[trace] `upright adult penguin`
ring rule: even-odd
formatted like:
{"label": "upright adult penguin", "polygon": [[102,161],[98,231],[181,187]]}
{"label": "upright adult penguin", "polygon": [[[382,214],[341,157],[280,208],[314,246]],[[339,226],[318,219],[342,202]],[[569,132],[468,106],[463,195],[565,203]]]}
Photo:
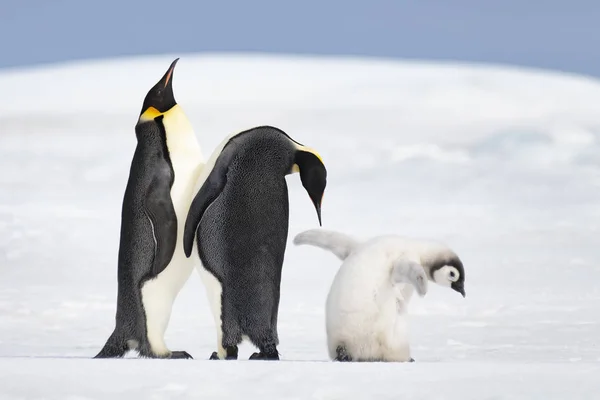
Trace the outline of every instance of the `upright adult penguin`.
{"label": "upright adult penguin", "polygon": [[172,84],[176,58],[162,78],[146,95],[138,121],[135,127],[137,143],[123,200],[120,242],[118,257],[118,291],[115,329],[96,358],[122,357],[128,350],[137,350],[140,356],[154,358],[192,358],[186,351],[170,351],[164,341],[164,334],[168,324],[174,300],[193,270],[195,264],[184,255],[182,242],[184,222],[193,196],[193,189],[203,165],[202,153],[191,125],[174,97]]}
{"label": "upright adult penguin", "polygon": [[253,353],[250,359],[279,360],[277,347],[279,343],[277,327],[281,274],[288,233],[289,202],[286,175],[299,171],[301,181],[314,205],[321,225],[321,203],[326,184],[327,172],[319,153],[295,141],[282,131],[272,126],[262,126],[241,132],[225,139],[212,154],[198,181],[199,190],[193,201],[185,223],[184,240],[185,253],[189,258],[195,246],[202,264],[198,268],[206,289],[217,330],[217,350],[209,359],[238,359],[238,345],[246,338],[259,349],[259,353]]}

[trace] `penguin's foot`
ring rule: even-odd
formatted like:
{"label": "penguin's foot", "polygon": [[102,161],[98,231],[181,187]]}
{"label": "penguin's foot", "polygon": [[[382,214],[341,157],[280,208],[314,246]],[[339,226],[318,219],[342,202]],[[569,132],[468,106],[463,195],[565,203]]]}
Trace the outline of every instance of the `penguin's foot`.
{"label": "penguin's foot", "polygon": [[[226,355],[225,360],[237,360],[238,356],[238,347],[236,346],[230,346],[225,348],[226,352]],[[212,360],[220,360],[220,359],[217,352],[213,352],[210,357],[209,359]]]}
{"label": "penguin's foot", "polygon": [[279,353],[275,345],[267,345],[263,347],[260,347],[260,350],[257,354],[256,352],[251,355],[249,359],[252,360],[279,360]]}
{"label": "penguin's foot", "polygon": [[336,353],[337,355],[334,361],[343,362],[351,362],[352,360],[351,356],[347,353],[346,348],[341,345],[336,348]]}
{"label": "penguin's foot", "polygon": [[334,359],[334,361],[341,362],[351,362],[352,360],[350,356],[346,355],[344,356],[339,356]]}
{"label": "penguin's foot", "polygon": [[265,353],[261,352],[255,352],[250,356],[249,360],[271,360],[276,361],[274,360],[279,360],[279,355],[280,354],[276,353],[269,355]]}
{"label": "penguin's foot", "polygon": [[193,359],[193,358],[190,354],[185,351],[172,351],[170,357],[168,358],[173,359]]}
{"label": "penguin's foot", "polygon": [[191,355],[185,351],[174,351],[168,352],[164,354],[157,354],[150,350],[146,348],[142,348],[138,353],[141,358],[162,359],[194,359]]}

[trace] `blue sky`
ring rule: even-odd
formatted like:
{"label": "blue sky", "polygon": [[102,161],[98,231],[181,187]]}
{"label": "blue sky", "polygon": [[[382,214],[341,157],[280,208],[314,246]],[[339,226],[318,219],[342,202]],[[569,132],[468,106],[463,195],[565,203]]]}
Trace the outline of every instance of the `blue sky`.
{"label": "blue sky", "polygon": [[0,0],[0,35],[3,39],[0,54],[0,68],[73,60],[127,55],[213,51],[253,51],[283,53],[360,55],[398,58],[452,60],[504,63],[561,70],[600,77],[600,0],[555,1],[551,0],[398,0],[394,1],[316,0],[293,1],[285,0],[144,1],[24,0]]}

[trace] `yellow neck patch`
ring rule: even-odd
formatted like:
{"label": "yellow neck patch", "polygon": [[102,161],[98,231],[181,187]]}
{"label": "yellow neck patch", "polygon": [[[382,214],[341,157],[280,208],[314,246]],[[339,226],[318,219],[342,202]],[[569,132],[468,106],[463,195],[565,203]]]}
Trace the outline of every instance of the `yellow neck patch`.
{"label": "yellow neck patch", "polygon": [[[294,141],[296,148],[300,151],[306,152],[310,153],[314,155],[324,164],[323,160],[320,154],[315,150],[311,148],[301,145]],[[291,173],[299,173],[300,169],[298,165],[294,163],[290,172]]]}
{"label": "yellow neck patch", "polygon": [[139,119],[139,122],[144,122],[155,119],[157,117],[161,115],[167,114],[170,110],[166,111],[165,113],[161,113],[160,111],[155,108],[151,106],[151,107],[147,108],[141,115]]}
{"label": "yellow neck patch", "polygon": [[322,163],[324,164],[323,160],[320,154],[315,150],[311,148],[305,146],[299,145],[297,145],[297,148],[302,151],[308,152],[315,155],[321,162]]}

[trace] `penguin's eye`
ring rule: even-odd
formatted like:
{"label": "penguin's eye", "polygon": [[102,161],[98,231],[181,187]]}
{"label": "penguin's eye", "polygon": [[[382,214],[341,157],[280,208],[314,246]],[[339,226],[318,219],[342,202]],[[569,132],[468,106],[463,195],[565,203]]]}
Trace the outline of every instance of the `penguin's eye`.
{"label": "penguin's eye", "polygon": [[458,280],[459,276],[459,272],[453,267],[449,267],[448,275],[448,279],[453,282],[455,282]]}

